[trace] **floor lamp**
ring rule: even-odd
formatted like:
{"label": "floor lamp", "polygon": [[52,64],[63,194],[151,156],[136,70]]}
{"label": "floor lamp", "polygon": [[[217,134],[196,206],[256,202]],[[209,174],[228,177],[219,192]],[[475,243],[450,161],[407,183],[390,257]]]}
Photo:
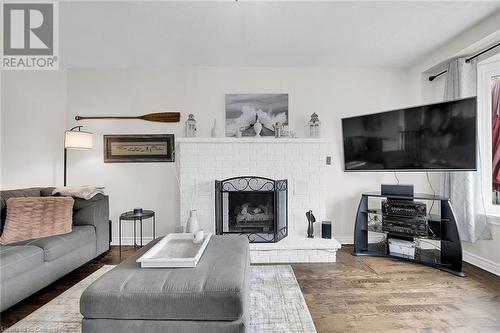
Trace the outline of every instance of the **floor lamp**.
{"label": "floor lamp", "polygon": [[67,150],[70,149],[87,150],[92,148],[93,144],[92,133],[83,131],[81,131],[82,126],[75,126],[69,130],[65,131],[64,146],[64,186],[68,185],[67,184]]}

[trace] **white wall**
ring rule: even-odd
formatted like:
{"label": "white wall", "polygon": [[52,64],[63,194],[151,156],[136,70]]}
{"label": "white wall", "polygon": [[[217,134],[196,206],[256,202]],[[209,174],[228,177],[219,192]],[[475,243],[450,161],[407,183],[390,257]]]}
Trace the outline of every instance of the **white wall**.
{"label": "white wall", "polygon": [[[495,12],[490,16],[471,28],[461,33],[451,40],[421,59],[409,69],[412,86],[411,90],[419,97],[419,103],[427,103],[438,102],[442,100],[442,92],[444,88],[445,80],[445,75],[439,77],[430,83],[428,76],[436,74],[445,69],[447,60],[456,56],[474,54],[494,44],[500,40],[500,12]],[[491,55],[499,50],[497,49],[484,55]]]}
{"label": "white wall", "polygon": [[2,72],[1,127],[1,184],[3,189],[35,186],[62,185],[63,179],[63,133],[65,129],[66,99],[66,75],[65,70],[59,71],[6,71]]}
{"label": "white wall", "polygon": [[[154,210],[157,215],[157,235],[175,231],[175,221],[179,219],[178,208],[179,204],[178,189],[172,163],[103,163],[103,134],[151,134],[172,133],[179,136],[184,128],[179,124],[146,122],[141,120],[94,120],[78,122],[94,134],[94,150],[76,153],[70,156],[70,173],[68,185],[94,184],[106,187],[106,191],[110,198],[110,216],[113,221],[113,238],[117,242],[118,232],[118,218],[121,213],[137,207]],[[184,78],[180,77],[176,70],[166,72],[159,70],[142,71],[136,70],[68,70],[68,111],[67,120],[68,126],[76,124],[74,115],[138,115],[161,111],[182,111],[185,96],[183,96]],[[126,236],[132,237],[132,230],[130,222],[125,222],[123,231]],[[150,223],[145,223],[144,236],[150,237],[151,233]]]}
{"label": "white wall", "polygon": [[[102,134],[171,133],[183,136],[186,114],[193,113],[198,121],[199,137],[208,136],[214,117],[220,125],[224,123],[224,94],[242,92],[289,92],[290,126],[301,136],[307,135],[307,122],[312,112],[318,113],[323,124],[322,136],[331,138],[333,163],[325,180],[328,190],[327,203],[327,218],[334,220],[334,235],[341,241],[352,241],[354,218],[361,192],[377,190],[381,183],[395,183],[393,173],[346,173],[342,171],[341,117],[386,110],[416,104],[417,97],[411,89],[408,71],[392,69],[227,67],[191,67],[187,68],[138,69],[67,69],[67,77],[62,73],[33,75],[33,80],[22,74],[5,76],[3,94],[8,102],[2,106],[4,116],[2,126],[8,130],[2,134],[2,145],[9,146],[17,142],[21,145],[31,147],[27,154],[15,153],[11,146],[8,154],[2,154],[3,177],[8,180],[3,187],[8,188],[54,183],[59,183],[62,145],[62,130],[78,124],[73,119],[75,115],[137,115],[160,111],[180,111],[182,115],[181,123],[173,124],[155,123],[136,120],[98,120],[79,122],[94,134],[94,149],[90,151],[70,151],[68,185],[93,184],[105,186],[110,197],[111,217],[114,223],[114,236],[117,236],[117,221],[120,213],[138,206],[155,210],[158,216],[158,233],[163,234],[174,231],[179,222],[179,199],[173,163],[103,164]],[[428,192],[425,175],[412,173],[399,173],[401,183],[415,183],[417,192]],[[30,126],[31,131],[19,131],[25,124],[18,114],[21,110],[26,120],[34,119]],[[40,96],[36,91],[38,86],[52,94]],[[37,150],[47,146],[43,141],[50,141],[50,152]],[[66,112],[65,125],[60,123],[64,113],[59,111],[65,106]],[[22,94],[25,80],[31,89]],[[38,110],[44,105],[43,122]],[[126,236],[132,236],[130,226],[125,230]],[[26,167],[37,171],[26,175]],[[150,229],[145,227],[145,235],[149,235]]]}

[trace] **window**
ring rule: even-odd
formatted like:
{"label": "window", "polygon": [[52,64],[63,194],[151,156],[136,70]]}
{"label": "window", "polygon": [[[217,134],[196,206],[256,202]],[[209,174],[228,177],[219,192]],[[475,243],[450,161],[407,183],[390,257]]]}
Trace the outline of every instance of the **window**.
{"label": "window", "polygon": [[500,204],[500,75],[491,77],[492,82],[491,89],[491,95],[492,101],[491,105],[492,119],[492,184],[493,192],[492,203],[496,205]]}
{"label": "window", "polygon": [[498,106],[500,95],[500,61],[495,61],[478,65],[478,84],[477,88],[478,102],[479,140],[479,147],[480,161],[478,167],[482,169],[483,184],[482,186],[487,214],[500,216],[500,115],[493,111],[493,105]]}

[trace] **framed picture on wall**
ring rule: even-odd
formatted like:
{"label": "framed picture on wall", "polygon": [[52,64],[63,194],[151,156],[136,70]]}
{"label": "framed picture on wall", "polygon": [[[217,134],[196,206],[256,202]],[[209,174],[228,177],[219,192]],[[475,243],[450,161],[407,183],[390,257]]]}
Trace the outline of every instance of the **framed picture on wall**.
{"label": "framed picture on wall", "polygon": [[139,135],[103,135],[104,163],[133,163],[156,162],[174,162],[174,134],[143,134]]}
{"label": "framed picture on wall", "polygon": [[235,136],[255,136],[255,131],[254,126],[257,121],[262,125],[260,131],[260,136],[274,136],[274,129],[273,125],[278,122],[283,126],[288,126],[288,94],[259,94],[254,93],[252,94],[225,94],[225,101],[226,123],[226,136],[230,137]]}

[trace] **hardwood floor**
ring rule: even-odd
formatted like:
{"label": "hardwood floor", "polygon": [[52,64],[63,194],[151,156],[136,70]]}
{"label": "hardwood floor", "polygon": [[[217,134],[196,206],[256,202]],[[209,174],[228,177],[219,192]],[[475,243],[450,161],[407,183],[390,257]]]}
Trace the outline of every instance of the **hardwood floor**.
{"label": "hardwood floor", "polygon": [[392,259],[368,257],[356,257],[349,255],[352,248],[344,247],[338,253],[337,262],[333,264],[298,264],[292,265],[315,323],[318,332],[486,332],[500,332],[500,278],[468,264],[464,269],[468,277],[462,278],[428,267]]}
{"label": "hardwood floor", "polygon": [[[319,333],[336,332],[426,332],[500,332],[500,278],[468,264],[464,267],[468,277],[462,278],[428,267],[385,258],[361,257],[354,257],[350,255],[351,248],[345,246],[337,253],[337,262],[332,264],[292,264],[293,268]],[[116,264],[136,252],[132,245],[123,247],[121,259],[117,247],[113,247],[106,255],[89,263],[69,274],[32,296],[0,314],[0,326],[2,330],[12,325],[51,300],[104,265]]]}

